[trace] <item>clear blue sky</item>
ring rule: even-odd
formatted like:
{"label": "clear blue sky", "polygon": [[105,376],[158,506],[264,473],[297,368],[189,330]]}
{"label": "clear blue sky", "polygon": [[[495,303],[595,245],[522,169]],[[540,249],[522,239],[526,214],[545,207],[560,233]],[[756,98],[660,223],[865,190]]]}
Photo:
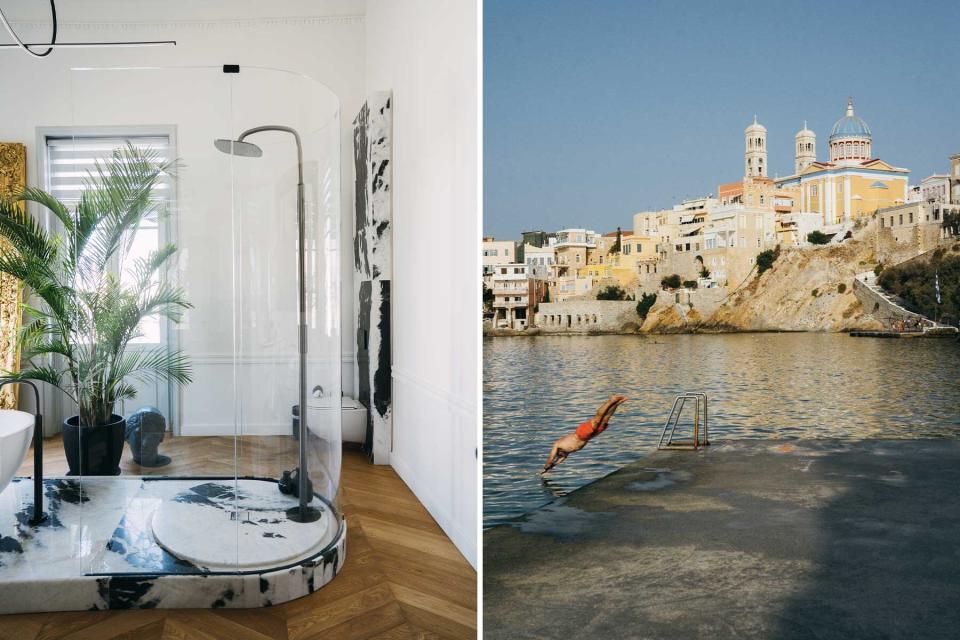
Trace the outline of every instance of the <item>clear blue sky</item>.
{"label": "clear blue sky", "polygon": [[911,183],[948,168],[948,155],[960,152],[960,38],[960,0],[936,2],[843,1],[769,2],[664,2],[597,0],[484,0],[484,235],[517,240],[522,230],[584,226],[602,232],[631,227],[633,212],[669,206],[683,198],[715,193],[718,184],[739,179],[743,172],[743,131],[756,113],[767,128],[770,172],[785,175],[793,171],[793,138],[805,119],[817,135],[818,159],[825,159],[830,128],[843,115],[848,94],[854,97],[856,112],[872,127],[874,155],[911,171]]}

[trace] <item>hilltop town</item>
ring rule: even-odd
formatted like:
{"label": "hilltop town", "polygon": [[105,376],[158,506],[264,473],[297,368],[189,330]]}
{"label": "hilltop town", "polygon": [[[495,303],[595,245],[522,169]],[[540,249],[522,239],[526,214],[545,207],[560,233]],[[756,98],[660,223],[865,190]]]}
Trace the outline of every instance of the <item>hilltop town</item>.
{"label": "hilltop town", "polygon": [[716,193],[684,201],[664,210],[636,212],[628,225],[603,234],[584,228],[524,232],[520,241],[483,238],[484,332],[495,335],[550,333],[606,333],[771,330],[775,331],[926,330],[943,326],[883,286],[882,270],[932,258],[937,261],[936,299],[940,303],[939,265],[946,253],[950,268],[960,263],[960,245],[956,238],[960,221],[960,153],[949,157],[949,173],[932,175],[911,186],[908,171],[873,155],[873,133],[848,100],[845,114],[834,124],[828,139],[828,159],[818,159],[816,134],[805,126],[795,135],[794,174],[772,178],[767,174],[767,129],[755,119],[744,131],[743,179],[718,185]]}

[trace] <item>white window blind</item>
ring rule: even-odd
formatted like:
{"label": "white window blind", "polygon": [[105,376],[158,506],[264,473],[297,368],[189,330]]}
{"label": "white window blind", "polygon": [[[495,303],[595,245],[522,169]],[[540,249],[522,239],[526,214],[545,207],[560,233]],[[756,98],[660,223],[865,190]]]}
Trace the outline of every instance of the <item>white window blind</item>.
{"label": "white window blind", "polygon": [[[90,136],[47,137],[47,191],[66,204],[74,204],[79,200],[84,181],[90,172],[94,172],[96,162],[109,159],[115,150],[131,144],[140,149],[149,149],[156,154],[157,162],[169,162],[171,153],[169,138],[165,136],[144,136],[122,137]],[[155,191],[158,198],[168,198],[171,185],[165,176],[157,185]]]}
{"label": "white window blind", "polygon": [[[96,181],[96,163],[110,159],[115,150],[131,144],[138,148],[151,150],[159,164],[169,162],[173,156],[169,137],[164,135],[114,136],[88,135],[65,135],[46,137],[46,181],[45,190],[62,202],[72,211],[79,201],[89,175]],[[116,266],[122,281],[126,281],[129,270],[138,258],[145,256],[170,240],[165,233],[165,225],[161,224],[155,213],[151,213],[141,223],[135,234],[130,251]],[[140,328],[142,335],[131,342],[157,345],[161,340],[160,317],[152,316],[142,320]],[[164,174],[158,181],[154,188],[151,199],[159,203],[169,202],[172,196],[172,180]]]}

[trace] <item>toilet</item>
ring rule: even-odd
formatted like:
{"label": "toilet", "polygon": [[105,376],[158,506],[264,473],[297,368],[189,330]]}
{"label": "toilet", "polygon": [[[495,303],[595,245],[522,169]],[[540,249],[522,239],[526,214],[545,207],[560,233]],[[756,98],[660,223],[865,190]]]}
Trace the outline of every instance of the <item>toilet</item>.
{"label": "toilet", "polygon": [[[356,399],[343,395],[341,399],[341,438],[342,442],[363,443],[366,435],[367,415],[367,408]],[[325,397],[308,399],[308,406],[311,411],[331,411],[331,399]],[[296,405],[292,406],[293,425],[293,434],[297,436],[298,424],[298,409]],[[322,418],[318,421],[312,421],[308,424],[325,424]]]}

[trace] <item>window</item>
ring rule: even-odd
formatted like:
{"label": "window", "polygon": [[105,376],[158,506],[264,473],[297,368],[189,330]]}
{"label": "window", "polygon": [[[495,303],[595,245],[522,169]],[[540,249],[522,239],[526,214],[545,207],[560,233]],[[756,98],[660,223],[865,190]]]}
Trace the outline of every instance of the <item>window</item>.
{"label": "window", "polygon": [[[131,144],[140,149],[149,149],[155,152],[157,162],[168,162],[175,157],[169,134],[107,135],[91,131],[87,133],[79,130],[45,135],[44,189],[72,210],[79,201],[84,188],[83,183],[88,171],[93,171],[97,162],[109,159],[115,149]],[[130,269],[137,259],[144,257],[164,244],[175,241],[165,223],[154,213],[143,220],[132,241],[130,253],[124,257],[124,264],[114,264],[114,270],[119,271],[121,282],[128,282],[132,276]],[[142,335],[130,341],[134,344],[159,344],[161,340],[161,324],[159,316],[150,316],[142,320],[140,327]],[[172,199],[172,185],[168,177],[162,177],[156,184],[152,199],[160,204],[169,203]]]}

